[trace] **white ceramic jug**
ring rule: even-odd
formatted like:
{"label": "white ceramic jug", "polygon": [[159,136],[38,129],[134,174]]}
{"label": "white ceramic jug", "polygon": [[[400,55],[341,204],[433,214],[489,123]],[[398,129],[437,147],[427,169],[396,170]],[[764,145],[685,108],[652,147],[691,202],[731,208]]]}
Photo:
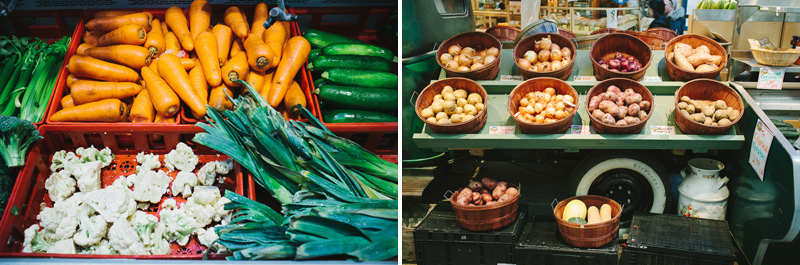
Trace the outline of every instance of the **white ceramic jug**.
{"label": "white ceramic jug", "polygon": [[719,220],[724,220],[727,206],[727,199],[729,195],[729,191],[726,185],[728,178],[720,176],[719,173],[725,167],[722,163],[716,160],[703,158],[697,158],[689,160],[687,168],[680,172],[684,178],[679,185],[678,213],[683,216]]}

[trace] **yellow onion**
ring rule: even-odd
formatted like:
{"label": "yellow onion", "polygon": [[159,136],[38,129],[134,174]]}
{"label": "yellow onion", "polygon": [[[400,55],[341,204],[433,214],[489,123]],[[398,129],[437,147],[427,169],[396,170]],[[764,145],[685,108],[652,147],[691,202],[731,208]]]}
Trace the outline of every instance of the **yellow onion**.
{"label": "yellow onion", "polygon": [[482,68],[485,66],[481,63],[474,63],[470,68],[470,70],[477,70]]}
{"label": "yellow onion", "polygon": [[465,72],[470,71],[470,68],[468,66],[462,65],[458,67],[457,71],[461,72]]}
{"label": "yellow onion", "polygon": [[539,42],[539,45],[540,49],[545,50],[550,50],[551,44],[552,46],[552,41],[549,36],[544,38]]}
{"label": "yellow onion", "polygon": [[544,62],[546,62],[550,60],[550,56],[551,52],[548,50],[544,49],[539,52],[539,61]]}
{"label": "yellow onion", "polygon": [[550,60],[553,61],[559,61],[563,58],[562,57],[561,51],[556,49],[557,50],[552,50],[550,54]]}
{"label": "yellow onion", "polygon": [[553,43],[550,48],[551,52],[556,50],[560,50],[560,46],[557,44]]}
{"label": "yellow onion", "polygon": [[531,67],[531,62],[526,59],[520,59],[518,62],[519,66],[523,69],[527,69]]}
{"label": "yellow onion", "polygon": [[448,53],[453,57],[454,57],[458,56],[461,52],[461,49],[460,45],[451,45],[448,49]]}
{"label": "yellow onion", "polygon": [[499,49],[495,47],[492,47],[487,50],[486,51],[486,55],[492,55],[496,57],[499,56],[500,51]]}
{"label": "yellow onion", "polygon": [[570,49],[566,47],[565,47],[561,49],[561,53],[563,57],[568,57],[566,58],[572,57],[572,53]]}
{"label": "yellow onion", "polygon": [[472,60],[470,56],[466,54],[461,54],[460,56],[459,54],[457,61],[459,65],[465,66],[469,66],[472,62]]}
{"label": "yellow onion", "polygon": [[551,71],[550,63],[548,62],[541,62],[541,64],[539,64],[538,71],[540,72],[544,72]]}
{"label": "yellow onion", "polygon": [[461,54],[466,54],[470,56],[470,57],[474,56],[476,52],[473,48],[469,47],[466,47],[461,50]]}
{"label": "yellow onion", "polygon": [[451,70],[456,70],[460,66],[457,61],[453,60],[451,60],[445,64],[445,68]]}
{"label": "yellow onion", "polygon": [[554,70],[558,70],[558,69],[562,68],[562,64],[561,61],[556,60],[550,63],[550,69],[554,71]]}
{"label": "yellow onion", "polygon": [[440,58],[440,60],[442,63],[443,64],[447,64],[448,62],[453,60],[453,56],[448,53],[443,53]]}
{"label": "yellow onion", "polygon": [[489,65],[490,64],[496,60],[496,57],[491,55],[487,55],[484,59],[484,63],[485,65]]}

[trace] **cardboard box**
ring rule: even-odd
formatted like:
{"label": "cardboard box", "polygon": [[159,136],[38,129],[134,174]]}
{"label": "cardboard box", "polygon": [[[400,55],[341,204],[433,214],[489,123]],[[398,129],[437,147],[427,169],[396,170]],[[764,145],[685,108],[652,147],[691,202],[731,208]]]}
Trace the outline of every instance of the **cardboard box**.
{"label": "cardboard box", "polygon": [[733,40],[735,25],[736,10],[719,10],[703,9],[701,10],[695,9],[692,16],[690,16],[691,21],[688,23],[689,27],[689,33],[704,35],[706,35],[709,31],[717,33],[728,40]]}

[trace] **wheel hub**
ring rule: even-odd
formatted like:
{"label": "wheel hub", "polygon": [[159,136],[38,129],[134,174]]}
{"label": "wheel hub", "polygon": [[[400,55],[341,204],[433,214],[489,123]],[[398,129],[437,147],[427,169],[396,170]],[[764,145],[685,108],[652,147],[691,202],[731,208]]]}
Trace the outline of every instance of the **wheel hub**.
{"label": "wheel hub", "polygon": [[589,195],[595,195],[604,196],[614,200],[618,203],[623,206],[621,220],[621,224],[627,226],[630,222],[635,211],[648,211],[652,208],[653,200],[653,192],[651,187],[642,175],[634,171],[627,169],[615,169],[606,172],[599,176],[589,189]]}

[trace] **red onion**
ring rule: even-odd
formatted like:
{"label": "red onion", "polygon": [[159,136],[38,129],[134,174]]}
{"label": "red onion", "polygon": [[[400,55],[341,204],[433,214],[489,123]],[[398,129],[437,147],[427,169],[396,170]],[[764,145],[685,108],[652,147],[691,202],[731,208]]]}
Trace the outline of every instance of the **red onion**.
{"label": "red onion", "polygon": [[629,66],[627,68],[628,71],[631,72],[639,70],[640,68],[637,63],[634,62],[634,63],[629,64]]}
{"label": "red onion", "polygon": [[624,73],[629,71],[628,70],[627,68],[623,68],[619,71]]}
{"label": "red onion", "polygon": [[616,59],[620,60],[624,58],[624,57],[621,53],[617,52],[614,57]]}
{"label": "red onion", "polygon": [[628,60],[623,59],[621,60],[620,61],[620,68],[623,69],[628,69],[628,68],[630,64]]}
{"label": "red onion", "polygon": [[609,69],[608,64],[602,63],[604,64],[600,64],[601,67],[607,69]]}
{"label": "red onion", "polygon": [[632,56],[630,56],[626,59],[629,61],[636,61],[636,59]]}
{"label": "red onion", "polygon": [[616,59],[610,59],[608,63],[609,68],[614,69],[619,69],[620,67],[620,60]]}
{"label": "red onion", "polygon": [[602,64],[606,64],[606,61],[602,59],[601,59],[597,62],[602,65]]}

